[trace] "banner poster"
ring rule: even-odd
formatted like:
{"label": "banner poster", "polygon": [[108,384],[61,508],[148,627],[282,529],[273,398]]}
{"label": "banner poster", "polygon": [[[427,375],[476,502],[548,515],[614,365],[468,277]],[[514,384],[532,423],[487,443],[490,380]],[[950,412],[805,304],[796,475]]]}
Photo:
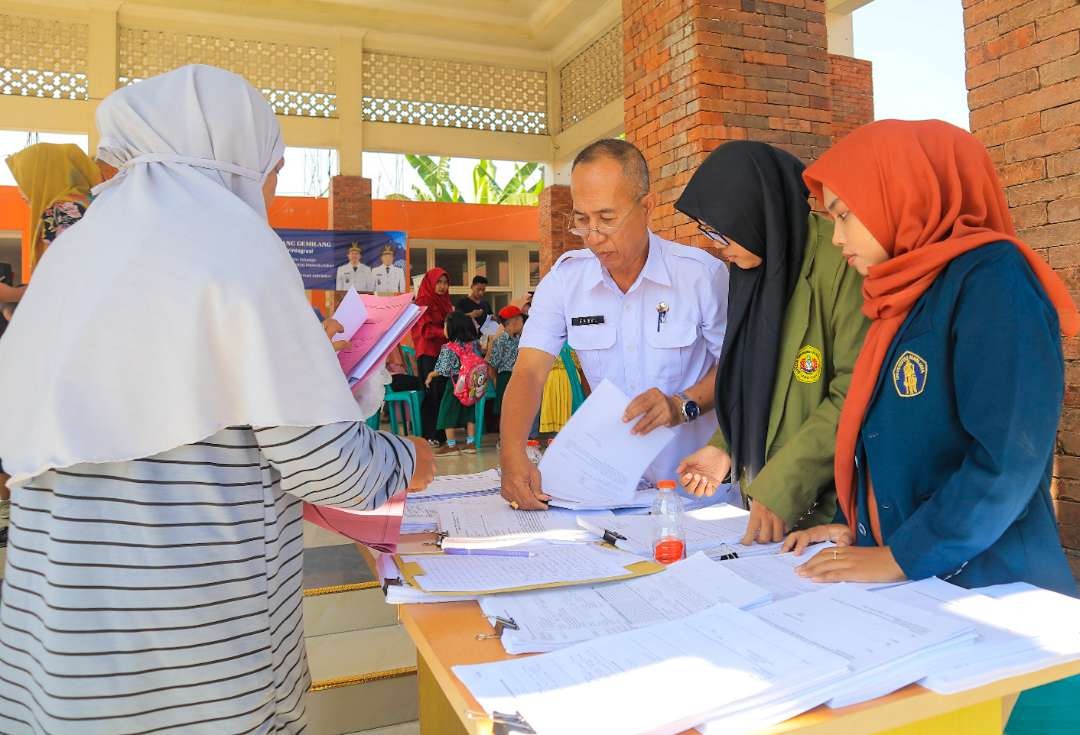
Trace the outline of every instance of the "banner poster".
{"label": "banner poster", "polygon": [[406,291],[407,256],[406,233],[399,231],[346,231],[275,229],[284,242],[301,275],[305,290],[346,290],[351,287],[361,292],[398,293]]}

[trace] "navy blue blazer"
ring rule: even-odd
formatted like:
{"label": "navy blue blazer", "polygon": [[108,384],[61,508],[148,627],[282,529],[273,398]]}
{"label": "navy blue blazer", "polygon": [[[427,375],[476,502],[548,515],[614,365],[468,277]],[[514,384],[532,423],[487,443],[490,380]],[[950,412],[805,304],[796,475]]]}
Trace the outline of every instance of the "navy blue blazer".
{"label": "navy blue blazer", "polygon": [[1061,546],[1049,492],[1054,447],[1064,390],[1064,370],[1058,318],[1040,283],[1013,244],[1001,242],[980,247],[953,260],[912,308],[888,352],[863,425],[856,450],[858,506],[857,544],[873,545],[866,503],[867,467],[872,475],[883,538],[909,580],[938,576],[967,588],[1021,581],[1075,596],[1077,589]]}

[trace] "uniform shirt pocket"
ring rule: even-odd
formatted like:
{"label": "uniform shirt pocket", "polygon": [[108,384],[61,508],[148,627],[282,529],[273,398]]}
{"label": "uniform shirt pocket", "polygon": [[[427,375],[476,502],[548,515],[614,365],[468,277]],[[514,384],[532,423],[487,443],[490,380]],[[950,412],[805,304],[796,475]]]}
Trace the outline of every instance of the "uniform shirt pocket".
{"label": "uniform shirt pocket", "polygon": [[614,324],[605,323],[585,326],[571,326],[568,330],[568,343],[577,355],[583,370],[591,384],[595,379],[604,377],[610,351],[615,344],[616,338],[616,330]]}
{"label": "uniform shirt pocket", "polygon": [[659,330],[654,327],[645,330],[645,338],[648,348],[645,352],[645,365],[648,376],[658,383],[657,387],[664,391],[677,389],[666,384],[678,379],[684,373],[684,363],[689,358],[689,353],[699,336],[701,330],[696,322],[668,320],[661,324]]}

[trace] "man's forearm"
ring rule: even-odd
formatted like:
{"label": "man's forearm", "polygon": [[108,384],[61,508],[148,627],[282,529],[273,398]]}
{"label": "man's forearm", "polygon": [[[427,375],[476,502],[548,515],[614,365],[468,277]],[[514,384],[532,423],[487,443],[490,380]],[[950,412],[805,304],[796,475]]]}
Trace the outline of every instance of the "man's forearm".
{"label": "man's forearm", "polygon": [[715,383],[717,368],[715,365],[703,378],[684,392],[686,396],[698,404],[699,408],[703,412],[709,411],[713,409],[715,401]]}

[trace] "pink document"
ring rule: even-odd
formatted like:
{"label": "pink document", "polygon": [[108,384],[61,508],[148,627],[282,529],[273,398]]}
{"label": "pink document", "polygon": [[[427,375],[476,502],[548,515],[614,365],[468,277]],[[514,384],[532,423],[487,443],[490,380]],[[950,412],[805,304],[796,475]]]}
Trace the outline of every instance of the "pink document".
{"label": "pink document", "polygon": [[391,497],[384,505],[370,511],[360,511],[304,503],[304,519],[325,529],[342,535],[380,552],[394,553],[399,539],[403,512],[405,507],[406,492],[403,491]]}
{"label": "pink document", "polygon": [[352,380],[362,381],[376,369],[384,363],[388,353],[398,345],[406,333],[419,318],[425,308],[414,305],[411,293],[393,297],[360,296],[366,310],[366,318],[364,322],[350,339],[350,346],[337,354],[344,373]]}

